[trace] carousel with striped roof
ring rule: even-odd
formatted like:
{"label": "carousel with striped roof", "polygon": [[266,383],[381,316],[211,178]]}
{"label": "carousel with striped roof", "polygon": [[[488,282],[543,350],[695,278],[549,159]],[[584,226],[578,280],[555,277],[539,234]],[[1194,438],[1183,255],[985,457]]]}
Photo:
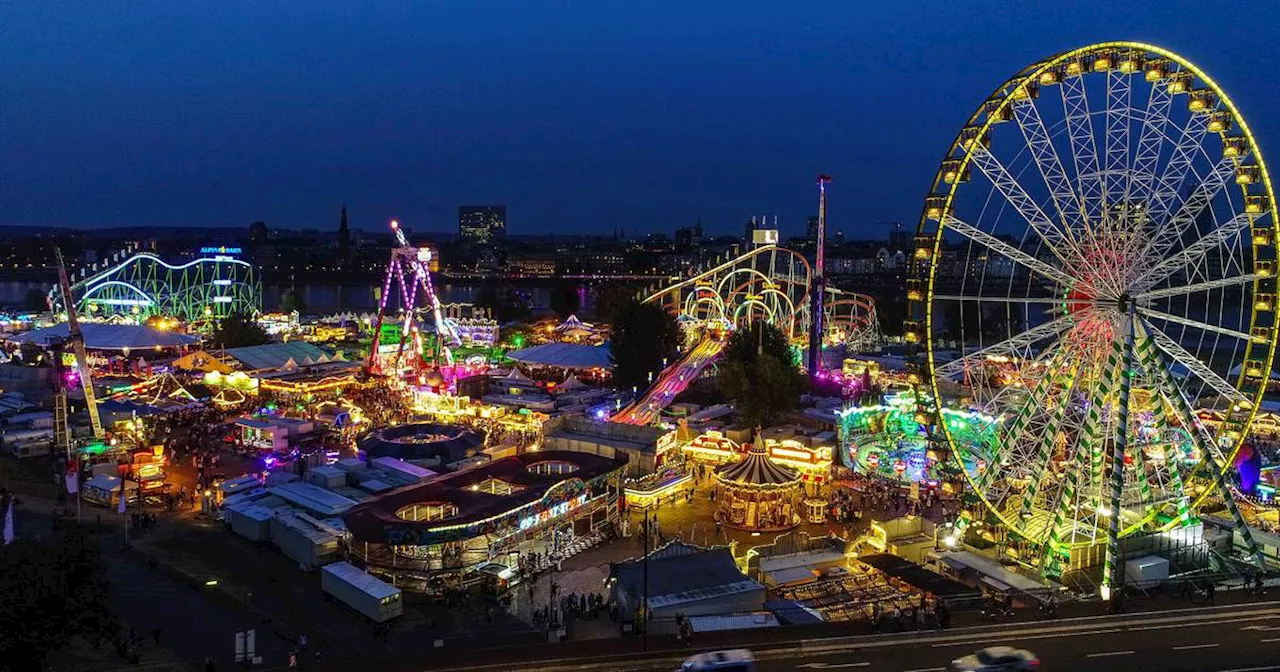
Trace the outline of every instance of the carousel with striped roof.
{"label": "carousel with striped roof", "polygon": [[718,510],[715,515],[717,521],[730,527],[755,532],[783,531],[796,527],[800,522],[800,509],[803,492],[803,478],[797,470],[777,463],[770,459],[763,437],[757,435],[755,442],[750,446],[744,459],[738,462],[724,465],[716,469]]}

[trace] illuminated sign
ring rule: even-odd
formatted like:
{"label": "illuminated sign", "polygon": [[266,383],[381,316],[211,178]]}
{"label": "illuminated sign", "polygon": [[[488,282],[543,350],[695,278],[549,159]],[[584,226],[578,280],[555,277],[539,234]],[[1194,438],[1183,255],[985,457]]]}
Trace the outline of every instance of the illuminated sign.
{"label": "illuminated sign", "polygon": [[776,245],[779,240],[779,232],[775,229],[757,229],[753,231],[753,243],[757,245]]}
{"label": "illuminated sign", "polygon": [[522,531],[543,523],[563,515],[585,503],[587,499],[587,494],[583,493],[572,499],[565,501],[543,510],[538,515],[528,516],[521,519],[519,523],[519,529]]}
{"label": "illuminated sign", "polygon": [[232,283],[232,281],[228,279],[213,279],[213,284],[217,286],[230,286]]}
{"label": "illuminated sign", "polygon": [[150,306],[153,302],[148,299],[89,299],[88,302],[93,304],[108,305],[131,306]]}
{"label": "illuminated sign", "polygon": [[227,296],[217,296],[213,298],[213,303],[229,303],[233,301],[233,297]]}
{"label": "illuminated sign", "polygon": [[200,248],[200,253],[203,254],[227,255],[242,254],[242,249],[238,247],[216,246],[218,247],[211,246]]}

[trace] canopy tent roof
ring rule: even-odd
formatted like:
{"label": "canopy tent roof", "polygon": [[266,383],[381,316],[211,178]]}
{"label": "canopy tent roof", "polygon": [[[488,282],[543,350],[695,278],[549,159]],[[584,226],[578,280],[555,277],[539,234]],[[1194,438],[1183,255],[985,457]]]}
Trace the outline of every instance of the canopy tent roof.
{"label": "canopy tent roof", "polygon": [[[179,347],[193,345],[201,340],[197,336],[161,330],[146,325],[112,324],[88,322],[80,324],[86,348],[90,350],[114,350],[121,351],[127,348],[133,350]],[[49,347],[69,338],[69,326],[65,322],[53,326],[26,331],[9,339],[16,344],[31,344],[41,347]]]}
{"label": "canopy tent roof", "polygon": [[246,370],[260,370],[302,366],[331,361],[334,357],[325,350],[305,341],[290,341],[262,345],[227,349],[223,353],[237,362]]}
{"label": "canopy tent roof", "polygon": [[721,466],[716,471],[716,477],[719,481],[732,484],[766,487],[781,487],[800,483],[800,477],[795,470],[775,463],[766,455],[764,442],[758,439],[752,446],[745,459],[740,462]]}
{"label": "canopy tent roof", "polygon": [[549,343],[510,352],[507,356],[516,361],[527,364],[573,369],[612,368],[609,345],[591,345],[568,343]]}

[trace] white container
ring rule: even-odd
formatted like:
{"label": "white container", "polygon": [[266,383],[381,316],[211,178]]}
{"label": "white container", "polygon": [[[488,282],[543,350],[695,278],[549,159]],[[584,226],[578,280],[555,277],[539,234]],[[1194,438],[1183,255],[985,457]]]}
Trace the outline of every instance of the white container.
{"label": "white container", "polygon": [[323,567],[321,571],[321,585],[323,591],[375,622],[384,622],[400,616],[403,612],[403,602],[400,590],[366,573],[347,562],[337,562]]}

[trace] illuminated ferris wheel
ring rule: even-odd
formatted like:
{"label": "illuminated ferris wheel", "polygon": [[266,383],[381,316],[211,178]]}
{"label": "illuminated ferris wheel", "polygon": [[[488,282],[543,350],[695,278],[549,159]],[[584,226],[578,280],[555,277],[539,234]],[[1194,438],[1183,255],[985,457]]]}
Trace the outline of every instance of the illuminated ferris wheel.
{"label": "illuminated ferris wheel", "polygon": [[[1151,45],[1113,41],[1068,51],[1028,66],[995,90],[978,108],[947,151],[922,214],[908,295],[913,311],[906,337],[923,345],[937,413],[958,399],[992,419],[997,440],[978,443],[957,435],[944,421],[938,425],[974,491],[1016,541],[1009,554],[1051,576],[1088,566],[1104,554],[1103,594],[1114,577],[1119,537],[1186,526],[1205,497],[1221,498],[1243,528],[1224,479],[1263,395],[1276,344],[1276,246],[1272,186],[1253,135],[1231,100],[1205,73],[1179,55]],[[1206,407],[1225,413],[1226,421],[1207,426],[1196,413]]]}

